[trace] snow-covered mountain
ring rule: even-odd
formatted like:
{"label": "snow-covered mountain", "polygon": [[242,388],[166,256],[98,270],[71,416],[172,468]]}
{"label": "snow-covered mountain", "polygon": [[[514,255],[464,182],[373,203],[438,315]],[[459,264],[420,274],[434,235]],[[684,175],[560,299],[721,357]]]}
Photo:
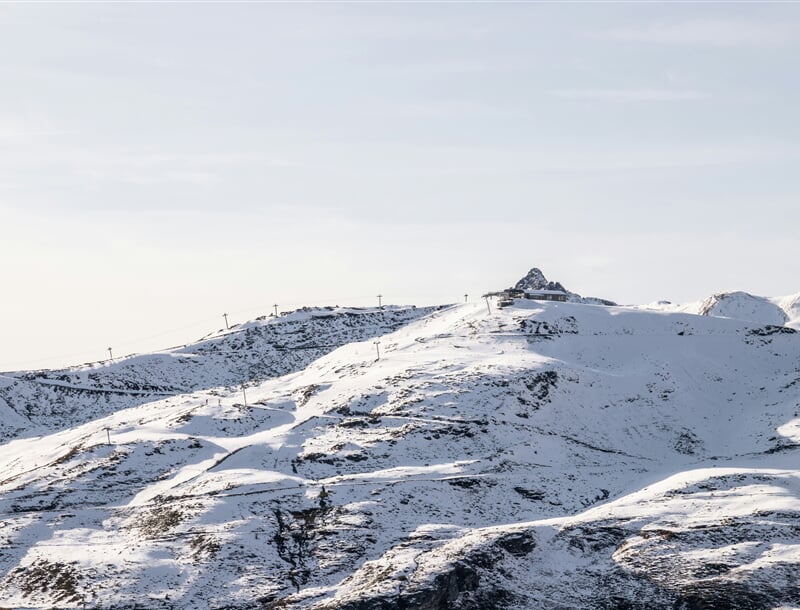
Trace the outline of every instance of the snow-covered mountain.
{"label": "snow-covered mountain", "polygon": [[123,408],[146,403],[158,398],[224,386],[229,389],[300,370],[321,356],[345,344],[380,336],[433,312],[438,308],[394,307],[388,306],[383,308],[306,308],[277,317],[267,316],[214,333],[196,343],[153,354],[136,355],[116,360],[93,363],[61,370],[44,370],[0,374],[0,440],[27,435],[34,435],[83,423]]}
{"label": "snow-covered mountain", "polygon": [[[87,413],[80,413],[81,397],[59,411],[60,401],[42,393],[54,419],[16,410],[18,435],[0,447],[0,606],[34,608],[306,608],[320,610],[546,608],[629,609],[783,609],[800,607],[800,336],[791,326],[656,309],[522,300],[502,311],[478,302],[437,309],[295,314],[297,319],[259,321],[178,350],[100,367],[105,379],[88,377],[99,368],[11,375],[3,395],[11,414],[32,376],[69,385],[109,390],[103,400],[87,393]],[[276,353],[276,345],[318,346],[319,323],[338,337],[325,352],[291,361],[299,350]],[[127,404],[115,402],[115,380],[134,379],[146,396],[125,385]],[[242,375],[242,363],[260,367],[253,375]],[[246,378],[247,405],[239,385]]]}
{"label": "snow-covered mountain", "polygon": [[659,301],[642,307],[647,309],[672,312],[692,313],[705,316],[726,317],[761,324],[784,325],[800,329],[800,293],[782,297],[766,297],[753,295],[742,291],[716,293],[701,301],[679,304],[672,303],[668,301]]}

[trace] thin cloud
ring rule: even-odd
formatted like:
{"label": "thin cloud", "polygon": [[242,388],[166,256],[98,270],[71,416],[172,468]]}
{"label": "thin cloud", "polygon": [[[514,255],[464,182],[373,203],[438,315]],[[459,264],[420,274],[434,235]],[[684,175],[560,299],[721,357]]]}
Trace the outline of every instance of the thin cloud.
{"label": "thin cloud", "polygon": [[635,89],[563,89],[549,91],[550,95],[566,99],[593,101],[602,101],[628,103],[645,102],[668,102],[695,101],[707,99],[709,95],[701,91],[691,90]]}
{"label": "thin cloud", "polygon": [[770,46],[786,44],[797,38],[797,29],[780,24],[764,24],[719,20],[693,20],[674,24],[666,24],[627,29],[618,29],[607,32],[607,37],[622,40],[660,44],[677,45],[693,45],[726,47],[745,46]]}

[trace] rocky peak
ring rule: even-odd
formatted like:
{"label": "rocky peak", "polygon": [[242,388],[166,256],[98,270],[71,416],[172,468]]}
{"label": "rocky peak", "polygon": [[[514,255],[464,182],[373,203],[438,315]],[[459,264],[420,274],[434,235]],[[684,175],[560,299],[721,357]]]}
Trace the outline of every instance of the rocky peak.
{"label": "rocky peak", "polygon": [[584,297],[568,290],[559,282],[549,281],[538,267],[534,267],[522,278],[514,285],[513,289],[530,291],[543,290],[552,290],[565,292],[569,301],[587,304],[612,306],[617,304],[612,301],[595,297]]}
{"label": "rocky peak", "polygon": [[521,279],[515,284],[514,289],[519,290],[554,290],[568,292],[559,282],[549,282],[539,268],[534,267]]}

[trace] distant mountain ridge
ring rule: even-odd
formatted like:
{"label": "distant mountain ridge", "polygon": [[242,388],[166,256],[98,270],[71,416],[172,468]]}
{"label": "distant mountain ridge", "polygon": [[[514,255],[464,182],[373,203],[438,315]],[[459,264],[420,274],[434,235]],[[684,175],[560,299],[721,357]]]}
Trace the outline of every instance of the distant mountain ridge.
{"label": "distant mountain ridge", "polygon": [[[668,301],[659,301],[648,305],[636,306],[642,308],[678,312],[707,316],[731,318],[755,323],[794,327],[800,329],[800,293],[779,297],[767,297],[755,295],[744,291],[717,292],[701,301],[679,304]],[[516,290],[531,291],[560,291],[566,293],[568,302],[616,307],[616,302],[607,299],[595,297],[584,297],[567,289],[561,282],[548,280],[540,268],[533,266],[512,288]]]}
{"label": "distant mountain ridge", "polygon": [[716,293],[703,300],[681,304],[668,301],[660,301],[646,305],[639,308],[672,312],[689,313],[704,316],[730,318],[758,324],[766,324],[780,326],[786,326],[800,329],[800,293],[781,297],[767,297],[755,295],[742,291],[733,291]]}
{"label": "distant mountain ridge", "polygon": [[747,320],[776,325],[785,325],[790,319],[790,315],[771,299],[757,296],[741,291],[714,294],[703,301],[698,312],[700,315],[724,317]]}
{"label": "distant mountain ridge", "polygon": [[303,369],[315,360],[343,345],[380,336],[436,311],[439,307],[406,307],[363,308],[306,307],[277,317],[267,316],[214,333],[197,342],[163,352],[130,356],[108,361],[56,370],[23,371],[0,374],[0,441],[11,438],[77,425],[122,409],[132,407],[165,397],[224,386],[234,387],[284,375]]}

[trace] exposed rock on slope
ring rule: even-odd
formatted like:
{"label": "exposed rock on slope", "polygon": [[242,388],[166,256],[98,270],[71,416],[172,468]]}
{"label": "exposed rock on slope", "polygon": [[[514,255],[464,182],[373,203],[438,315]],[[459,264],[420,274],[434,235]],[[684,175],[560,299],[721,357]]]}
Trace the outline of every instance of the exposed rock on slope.
{"label": "exposed rock on slope", "polygon": [[464,304],[429,315],[382,337],[379,361],[371,341],[344,345],[294,373],[248,386],[246,407],[237,388],[214,388],[148,402],[53,434],[7,442],[0,453],[0,537],[0,605],[45,608],[88,605],[104,608],[301,608],[362,610],[384,608],[671,608],[773,608],[800,604],[800,470],[800,334],[791,329],[713,317],[526,301],[490,314],[481,304]]}
{"label": "exposed rock on slope", "polygon": [[546,279],[542,271],[538,268],[534,267],[522,278],[515,284],[514,288],[518,290],[548,290],[568,292],[560,282],[551,282]]}
{"label": "exposed rock on slope", "polygon": [[318,358],[345,344],[383,335],[430,313],[439,308],[386,307],[382,309],[306,308],[277,317],[264,317],[212,335],[196,343],[156,354],[147,354],[65,369],[0,374],[0,440],[77,425],[127,407],[143,404],[162,397],[223,386],[236,386],[301,370]]}
{"label": "exposed rock on slope", "polygon": [[[718,472],[700,471],[669,478],[659,484],[659,490],[647,490],[569,518],[473,530],[455,540],[442,542],[413,556],[394,551],[361,567],[333,600],[314,607],[318,610],[348,610],[404,608],[468,608],[479,610],[494,608],[577,608],[589,610],[649,609],[681,609],[760,610],[795,607],[800,601],[800,572],[795,551],[800,515],[789,502],[781,509],[758,510],[756,499],[761,493],[783,493],[788,489],[795,501],[800,490],[796,477],[760,468],[746,475],[727,469]],[[384,578],[376,583],[375,574]]]}

